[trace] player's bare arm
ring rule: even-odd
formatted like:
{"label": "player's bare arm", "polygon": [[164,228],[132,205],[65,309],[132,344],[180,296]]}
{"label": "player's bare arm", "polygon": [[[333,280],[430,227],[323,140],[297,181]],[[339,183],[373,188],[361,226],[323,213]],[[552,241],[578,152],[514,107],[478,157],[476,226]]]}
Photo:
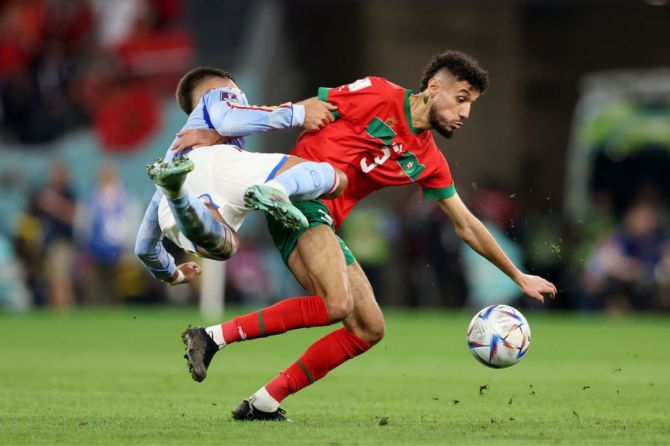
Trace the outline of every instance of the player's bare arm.
{"label": "player's bare arm", "polygon": [[197,148],[216,145],[219,144],[224,144],[230,140],[230,138],[221,135],[212,129],[192,129],[185,131],[181,131],[176,134],[177,138],[174,143],[170,148],[172,150],[179,153],[188,148]]}
{"label": "player's bare arm", "polygon": [[337,110],[336,106],[327,102],[321,101],[317,97],[313,97],[296,103],[305,107],[305,117],[303,125],[304,129],[310,131],[315,131],[319,130],[335,120],[333,112]]}
{"label": "player's bare arm", "polygon": [[440,207],[453,223],[457,235],[473,249],[491,262],[514,281],[527,296],[544,303],[543,293],[554,299],[557,292],[555,285],[548,281],[538,276],[524,274],[515,266],[480,220],[469,211],[458,195],[438,201]]}

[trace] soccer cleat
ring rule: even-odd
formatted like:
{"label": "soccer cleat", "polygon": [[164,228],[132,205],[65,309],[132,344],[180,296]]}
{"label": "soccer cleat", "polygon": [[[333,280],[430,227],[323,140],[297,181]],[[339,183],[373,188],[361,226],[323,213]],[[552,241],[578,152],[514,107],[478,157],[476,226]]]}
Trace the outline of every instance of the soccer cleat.
{"label": "soccer cleat", "polygon": [[266,211],[287,228],[296,230],[307,229],[309,224],[306,218],[299,209],[294,206],[287,195],[283,192],[268,186],[262,185],[255,185],[247,188],[244,193],[245,205],[251,209]]}
{"label": "soccer cleat", "polygon": [[286,422],[291,421],[285,416],[285,412],[282,408],[278,408],[275,412],[264,412],[259,410],[254,407],[250,400],[244,400],[232,413],[233,420],[244,421],[271,421]]}
{"label": "soccer cleat", "polygon": [[157,161],[146,166],[148,175],[153,182],[166,191],[175,193],[179,192],[185,180],[188,173],[194,170],[194,162],[185,156],[180,156],[166,162],[163,158],[158,158]]}
{"label": "soccer cleat", "polygon": [[219,349],[218,345],[216,344],[202,327],[193,327],[189,326],[181,335],[183,343],[186,347],[186,352],[183,357],[187,359],[189,370],[193,379],[198,382],[202,381],[206,378],[208,367],[213,357]]}

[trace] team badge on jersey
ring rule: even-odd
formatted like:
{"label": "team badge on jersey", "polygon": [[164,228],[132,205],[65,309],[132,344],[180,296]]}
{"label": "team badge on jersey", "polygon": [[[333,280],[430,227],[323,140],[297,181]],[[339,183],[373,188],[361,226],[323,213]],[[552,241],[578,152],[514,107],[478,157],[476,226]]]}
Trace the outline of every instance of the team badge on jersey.
{"label": "team badge on jersey", "polygon": [[234,93],[225,91],[221,91],[220,94],[220,101],[227,102],[239,102],[238,98]]}

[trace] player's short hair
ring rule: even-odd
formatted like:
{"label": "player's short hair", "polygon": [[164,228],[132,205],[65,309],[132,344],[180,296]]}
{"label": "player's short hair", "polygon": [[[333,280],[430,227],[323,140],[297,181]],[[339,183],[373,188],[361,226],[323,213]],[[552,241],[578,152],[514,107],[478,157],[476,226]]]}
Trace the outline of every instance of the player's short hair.
{"label": "player's short hair", "polygon": [[228,72],[224,70],[207,66],[202,66],[191,70],[184,75],[180,80],[177,86],[176,93],[176,99],[178,104],[185,113],[190,114],[193,110],[193,99],[192,94],[196,87],[204,80],[208,78],[217,77],[230,80],[234,82],[232,75]]}
{"label": "player's short hair", "polygon": [[434,55],[429,63],[424,69],[421,84],[420,91],[424,91],[427,87],[429,81],[434,75],[442,70],[446,70],[450,74],[460,81],[466,81],[482,94],[489,86],[488,72],[481,68],[476,60],[470,56],[462,52],[455,50],[448,50],[442,53]]}

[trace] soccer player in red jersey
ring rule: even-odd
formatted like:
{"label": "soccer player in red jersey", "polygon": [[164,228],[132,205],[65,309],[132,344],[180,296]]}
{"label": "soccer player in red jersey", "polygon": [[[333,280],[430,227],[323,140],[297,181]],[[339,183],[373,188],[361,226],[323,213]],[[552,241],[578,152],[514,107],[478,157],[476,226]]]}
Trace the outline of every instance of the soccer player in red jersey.
{"label": "soccer player in red jersey", "polygon": [[[447,161],[434,143],[431,128],[448,139],[464,124],[474,103],[488,86],[488,75],[473,58],[458,51],[447,51],[434,57],[423,73],[421,93],[415,94],[382,78],[368,77],[334,89],[319,88],[319,98],[337,106],[337,121],[316,132],[303,132],[291,154],[312,161],[327,162],[346,173],[349,187],[338,198],[331,200],[314,200],[295,203],[310,222],[307,230],[290,231],[268,217],[268,227],[283,259],[298,280],[312,296],[287,300],[207,329],[219,348],[234,342],[282,333],[291,329],[343,322],[343,326],[318,340],[294,363],[241,404],[233,413],[233,418],[240,420],[285,420],[284,411],[278,406],[286,397],[324,377],[329,371],[376,345],[384,337],[384,319],[367,278],[351,252],[334,231],[347,216],[356,203],[372,192],[385,187],[416,183],[422,188],[425,199],[434,200],[451,220],[458,236],[512,279],[526,295],[543,303],[543,293],[554,299],[557,291],[554,285],[541,277],[524,274],[510,260],[480,221],[469,211],[457,194]],[[203,351],[214,351],[210,346],[202,345]],[[205,356],[208,365],[212,354]]]}

